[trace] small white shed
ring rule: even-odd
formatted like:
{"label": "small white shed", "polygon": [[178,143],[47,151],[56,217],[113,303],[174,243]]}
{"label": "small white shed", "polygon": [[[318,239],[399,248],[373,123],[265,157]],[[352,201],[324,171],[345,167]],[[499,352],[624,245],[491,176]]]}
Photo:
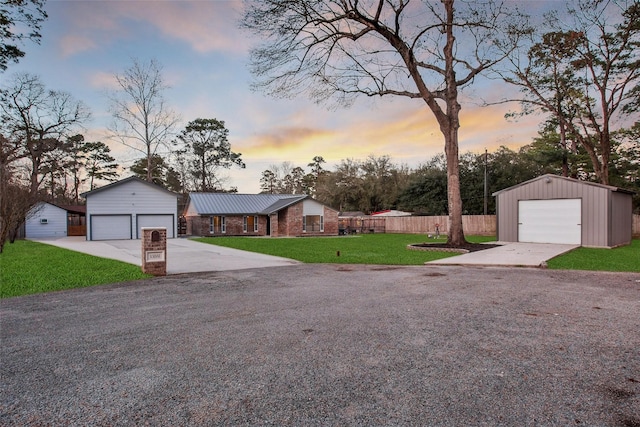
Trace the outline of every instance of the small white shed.
{"label": "small white shed", "polygon": [[29,212],[25,220],[25,237],[37,239],[42,238],[50,238],[67,236],[67,210],[46,202],[39,202]]}
{"label": "small white shed", "polygon": [[174,238],[177,233],[177,199],[178,195],[159,186],[140,179],[136,177],[130,177],[82,194],[87,199],[86,207],[87,240],[138,239],[142,237],[141,227],[165,227],[167,231],[167,238]]}

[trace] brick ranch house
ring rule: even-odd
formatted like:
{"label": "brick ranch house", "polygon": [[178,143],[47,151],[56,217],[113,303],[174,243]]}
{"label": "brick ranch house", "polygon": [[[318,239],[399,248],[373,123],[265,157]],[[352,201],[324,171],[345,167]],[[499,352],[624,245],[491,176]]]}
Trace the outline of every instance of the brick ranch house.
{"label": "brick ranch house", "polygon": [[338,211],[322,204],[306,195],[213,193],[190,193],[188,198],[184,215],[186,222],[186,234],[194,236],[261,236],[284,237],[320,236],[331,236],[338,235]]}

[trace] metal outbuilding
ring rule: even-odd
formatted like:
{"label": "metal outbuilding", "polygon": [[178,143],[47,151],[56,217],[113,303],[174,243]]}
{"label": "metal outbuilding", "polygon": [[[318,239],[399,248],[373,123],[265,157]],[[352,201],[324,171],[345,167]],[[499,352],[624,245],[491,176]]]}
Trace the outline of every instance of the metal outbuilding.
{"label": "metal outbuilding", "polygon": [[576,244],[591,247],[613,247],[628,244],[632,241],[632,198],[633,192],[616,187],[547,174],[492,194],[496,197],[497,223],[497,237],[499,241],[516,242]]}

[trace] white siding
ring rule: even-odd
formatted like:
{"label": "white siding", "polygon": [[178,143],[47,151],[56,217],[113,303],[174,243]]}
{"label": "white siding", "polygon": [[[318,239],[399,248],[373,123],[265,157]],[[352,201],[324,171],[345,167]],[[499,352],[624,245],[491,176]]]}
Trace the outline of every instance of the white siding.
{"label": "white siding", "polygon": [[[67,211],[63,209],[48,203],[40,203],[33,208],[27,217],[25,224],[25,236],[28,238],[39,238],[62,237],[67,236]],[[44,224],[42,220],[47,220]]]}
{"label": "white siding", "polygon": [[303,216],[312,215],[317,215],[324,216],[324,205],[316,201],[309,199],[304,199],[303,202]]}
{"label": "white siding", "polygon": [[87,195],[87,240],[94,240],[91,234],[91,221],[92,215],[131,215],[132,220],[130,224],[129,235],[135,238],[137,234],[137,216],[141,214],[161,214],[173,216],[172,230],[177,230],[177,196],[139,181],[133,180]]}

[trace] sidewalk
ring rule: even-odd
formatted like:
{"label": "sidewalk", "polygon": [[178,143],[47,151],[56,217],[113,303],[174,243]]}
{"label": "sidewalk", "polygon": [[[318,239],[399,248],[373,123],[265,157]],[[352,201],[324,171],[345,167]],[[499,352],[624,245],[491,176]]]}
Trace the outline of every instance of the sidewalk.
{"label": "sidewalk", "polygon": [[506,243],[496,242],[503,245],[501,246],[489,249],[468,253],[453,257],[427,262],[426,265],[453,265],[496,266],[538,267],[545,266],[548,260],[577,248],[580,245],[556,244],[530,243]]}

